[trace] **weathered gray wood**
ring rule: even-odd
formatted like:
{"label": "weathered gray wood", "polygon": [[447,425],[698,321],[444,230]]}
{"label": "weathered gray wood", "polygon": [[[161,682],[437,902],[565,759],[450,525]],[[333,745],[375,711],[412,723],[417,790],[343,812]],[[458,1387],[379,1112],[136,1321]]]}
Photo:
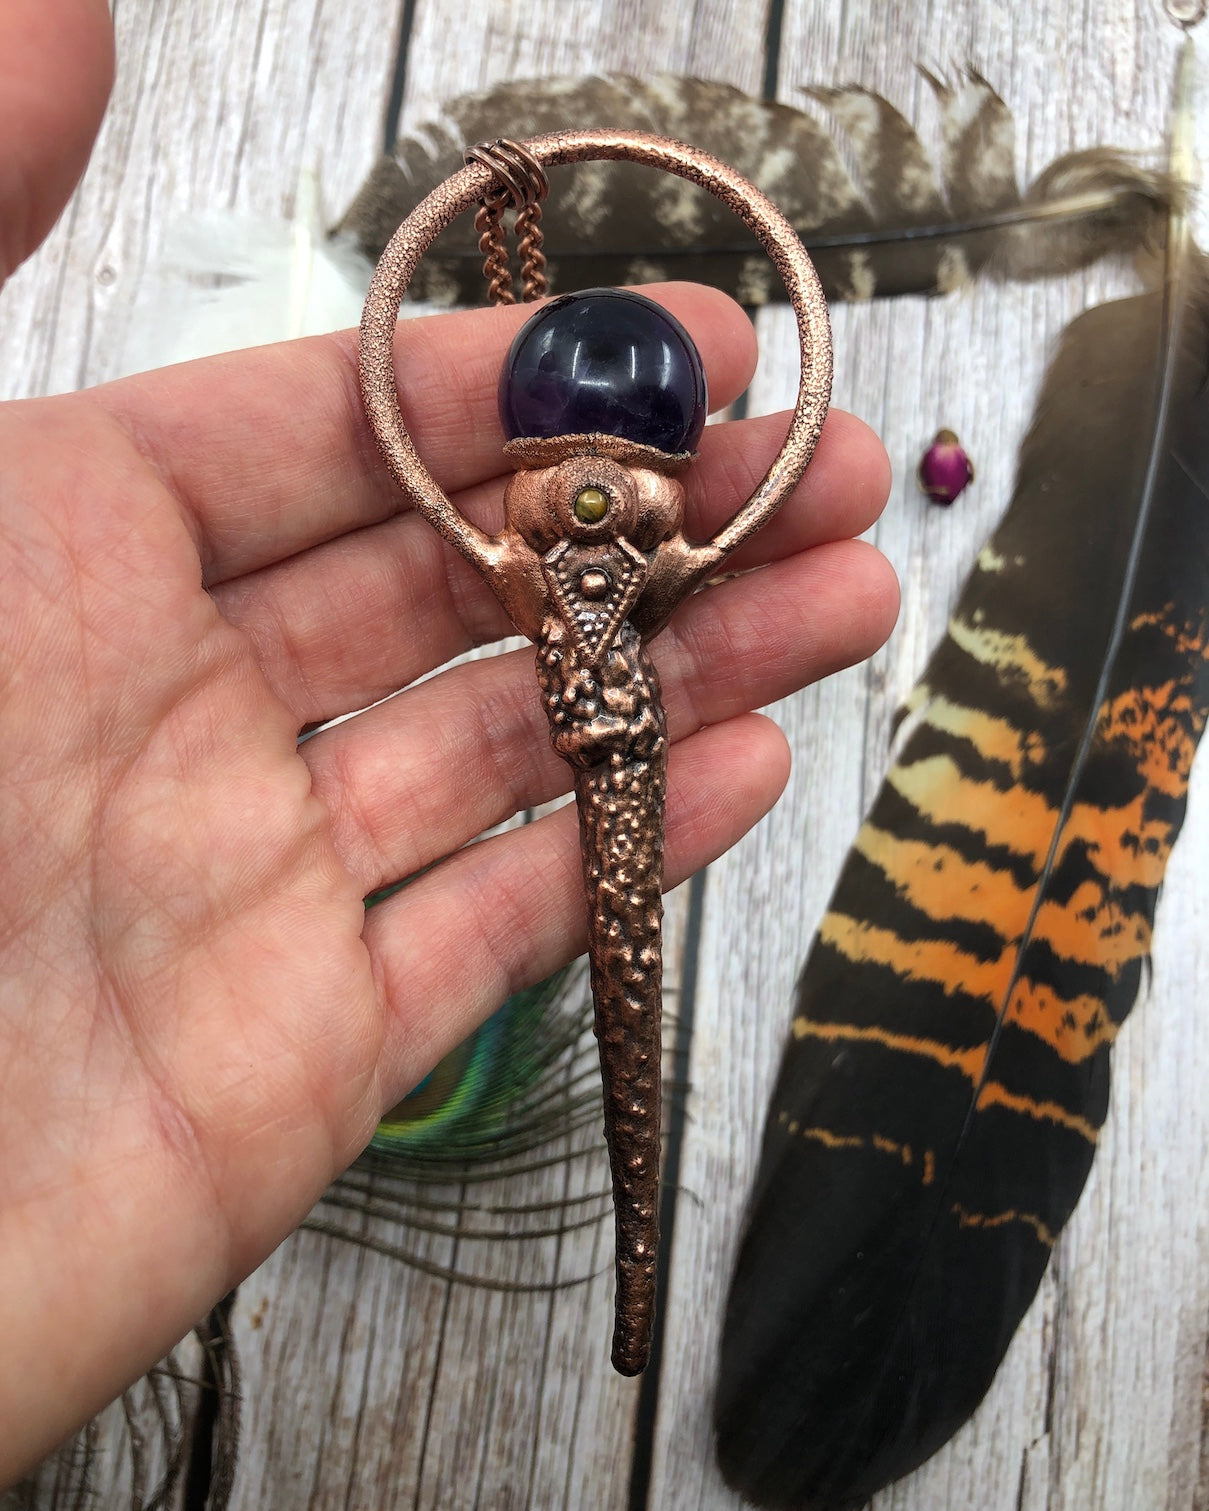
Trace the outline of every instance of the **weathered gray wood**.
{"label": "weathered gray wood", "polygon": [[[1052,287],[978,288],[944,301],[834,310],[838,403],[865,416],[886,439],[897,477],[889,508],[872,536],[895,564],[903,583],[903,614],[890,646],[871,661],[791,700],[777,711],[797,755],[789,793],[762,828],[710,871],[692,1072],[694,1091],[683,1182],[702,1199],[679,1208],[668,1346],[652,1504],[666,1509],[738,1507],[712,1462],[708,1409],[723,1302],[771,1085],[786,1031],[793,983],[848,846],[886,768],[890,718],[941,633],[955,592],[1010,493],[1012,460],[1030,412],[1048,345],[1077,310],[1130,289],[1129,274],[1102,268]],[[1154,977],[1116,1051],[1113,1108],[1087,1192],[1008,1359],[976,1420],[923,1469],[873,1502],[889,1511],[955,1511],[959,1508],[1118,1508],[1204,1505],[1202,1391],[1209,1295],[1209,1241],[1204,1216],[1206,1115],[1198,1091],[1208,1067],[1196,1009],[1205,981],[1205,909],[1197,894],[1209,824],[1209,776],[1203,766],[1159,915]],[[1109,4],[1075,15],[1065,5],[855,7],[787,3],[780,76],[782,97],[798,103],[795,85],[853,80],[881,90],[923,129],[936,116],[915,65],[972,61],[1007,98],[1017,114],[1019,163],[1029,177],[1062,151],[1097,142],[1161,149],[1177,38],[1158,7]],[[928,508],[911,479],[917,457],[941,423],[957,429],[978,462],[978,484],[948,513]],[[784,311],[760,315],[765,365],[754,406],[765,410],[789,402],[795,354]]]}
{"label": "weathered gray wood", "polygon": [[[1011,490],[1011,463],[1049,343],[1075,310],[1127,287],[1126,276],[1102,269],[1057,287],[978,289],[946,301],[836,310],[837,396],[886,435],[898,482],[877,539],[904,579],[904,616],[887,651],[778,710],[796,750],[791,788],[773,817],[709,876],[699,968],[693,1099],[685,1146],[650,1506],[709,1510],[738,1505],[713,1468],[708,1416],[721,1305],[796,973],[843,856],[885,767],[890,717],[943,628],[951,597]],[[297,1234],[242,1289],[234,1321],[245,1369],[247,1401],[237,1507],[623,1507],[628,1497],[637,1389],[607,1369],[612,1231],[607,1223],[550,1246],[502,1246],[473,1260],[514,1283],[593,1274],[592,1283],[546,1296],[468,1290],[312,1233]],[[1202,1401],[1209,1309],[1204,1038],[1193,1010],[1209,976],[1209,919],[1201,894],[1209,833],[1209,779],[1203,767],[1160,910],[1154,980],[1116,1051],[1114,1105],[1088,1191],[998,1382],[974,1423],[920,1473],[876,1502],[903,1511],[965,1508],[1209,1507]],[[89,177],[45,249],[11,282],[0,304],[0,383],[6,396],[65,389],[111,376],[168,225],[182,211],[233,206],[272,216],[288,212],[301,169],[318,171],[327,214],[338,215],[379,151],[403,1],[272,0],[177,7],[133,0],[118,6],[120,80]],[[1156,147],[1162,135],[1175,39],[1156,0],[1113,0],[1075,15],[1057,0],[1026,6],[850,6],[839,0],[786,0],[779,95],[801,105],[800,84],[854,80],[881,90],[924,128],[935,116],[914,65],[977,64],[1017,110],[1020,166],[1030,175],[1063,150],[1096,142]],[[469,7],[419,0],[409,41],[403,128],[435,116],[443,99],[501,78],[616,70],[701,73],[760,90],[766,6],[735,1],[543,0]],[[977,458],[979,483],[949,514],[927,509],[909,479],[918,452],[940,422],[958,428]],[[787,404],[795,353],[788,319],[775,310],[759,317],[764,356],[753,409]],[[467,1263],[467,1245],[423,1237],[414,1246],[434,1264]],[[682,905],[669,909],[669,985],[674,993],[684,946]],[[605,1181],[601,1156],[566,1177],[588,1191]],[[562,1175],[538,1178],[529,1199],[559,1194]]]}
{"label": "weathered gray wood", "polygon": [[381,0],[349,7],[332,0],[218,0],[207,7],[135,3],[117,6],[118,80],[89,172],[47,244],[6,286],[0,329],[0,392],[5,397],[62,391],[113,377],[132,319],[139,318],[144,279],[174,219],[185,212],[234,208],[268,217],[288,215],[302,168],[318,170],[333,194],[324,208],[333,220],[380,150],[382,119],[393,73],[395,42],[403,0]]}

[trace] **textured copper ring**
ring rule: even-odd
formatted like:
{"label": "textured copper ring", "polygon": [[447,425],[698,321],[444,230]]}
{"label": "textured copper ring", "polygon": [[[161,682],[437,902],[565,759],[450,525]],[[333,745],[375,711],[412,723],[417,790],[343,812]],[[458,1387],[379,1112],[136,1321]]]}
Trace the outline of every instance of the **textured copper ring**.
{"label": "textured copper ring", "polygon": [[[389,468],[412,504],[482,573],[518,628],[537,645],[537,672],[554,748],[573,766],[588,907],[589,952],[617,1223],[617,1284],[613,1363],[621,1373],[635,1374],[647,1364],[654,1313],[658,1220],[663,815],[667,739],[656,674],[644,647],[676,607],[777,510],[803,475],[821,431],[831,392],[831,342],[825,302],[813,266],[785,217],[764,195],[726,164],[687,145],[647,134],[593,129],[555,133],[472,152],[472,160],[425,198],[390,239],[371,284],[361,326],[361,384],[368,417]],[[507,457],[518,470],[505,492],[505,528],[490,536],[461,516],[425,468],[403,424],[394,378],[393,339],[401,301],[420,259],[442,229],[465,210],[526,191],[536,181],[526,159],[544,169],[590,160],[625,159],[668,171],[705,188],[732,209],[757,236],[786,285],[797,320],[803,368],[786,442],[751,498],[709,541],[695,544],[682,534],[684,491],[677,477],[690,462],[706,414],[706,391],[700,359],[687,332],[659,306],[634,293],[605,289],[564,296],[541,307],[514,340],[500,388]],[[509,298],[496,235],[488,277]]]}

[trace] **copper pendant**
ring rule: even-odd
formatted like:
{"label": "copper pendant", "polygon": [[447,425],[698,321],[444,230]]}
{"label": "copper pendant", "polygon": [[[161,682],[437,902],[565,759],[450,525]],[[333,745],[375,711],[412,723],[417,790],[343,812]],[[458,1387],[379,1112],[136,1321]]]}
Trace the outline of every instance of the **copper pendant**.
{"label": "copper pendant", "polygon": [[[592,980],[617,1228],[617,1282],[612,1364],[624,1375],[638,1374],[648,1362],[653,1321],[658,1238],[663,820],[667,739],[657,677],[645,647],[677,606],[776,511],[800,480],[817,443],[831,392],[831,343],[825,303],[812,264],[787,219],[761,192],[721,161],[684,144],[641,133],[590,128],[471,148],[466,167],[434,190],[400,226],[380,259],[367,299],[361,329],[361,382],[367,414],[387,464],[411,503],[483,574],[519,631],[536,643],[538,679],[555,749],[571,764],[579,813]],[[797,319],[802,361],[798,395],[786,442],[752,497],[709,542],[689,542],[682,533],[683,489],[677,477],[692,457],[601,429],[580,434],[517,436],[504,449],[517,471],[505,494],[505,529],[491,537],[460,516],[421,462],[402,422],[394,379],[393,338],[401,300],[420,259],[444,226],[476,204],[487,278],[497,302],[513,299],[503,240],[503,210],[516,209],[527,299],[545,292],[539,218],[547,167],[621,158],[668,171],[705,188],[730,207],[758,237],[785,283]]]}

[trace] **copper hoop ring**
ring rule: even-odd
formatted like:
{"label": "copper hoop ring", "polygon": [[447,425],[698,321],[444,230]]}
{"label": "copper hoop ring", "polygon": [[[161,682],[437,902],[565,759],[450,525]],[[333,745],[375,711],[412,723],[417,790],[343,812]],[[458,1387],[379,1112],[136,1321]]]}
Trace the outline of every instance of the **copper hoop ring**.
{"label": "copper hoop ring", "polygon": [[[723,162],[688,145],[645,133],[592,128],[544,134],[517,144],[545,168],[597,160],[629,160],[667,171],[701,186],[734,211],[754,233],[784,281],[797,321],[802,363],[797,399],[786,441],[752,497],[713,538],[709,555],[719,561],[739,546],[780,507],[799,480],[814,451],[830,399],[833,353],[825,300],[812,263],[787,219],[761,191]],[[393,339],[401,302],[419,261],[442,229],[485,197],[497,181],[487,168],[472,162],[434,189],[398,228],[381,257],[367,296],[361,325],[360,354],[361,385],[367,415],[386,463],[404,493],[439,532],[477,565],[490,555],[494,542],[459,515],[422,462],[403,424],[393,368]]]}

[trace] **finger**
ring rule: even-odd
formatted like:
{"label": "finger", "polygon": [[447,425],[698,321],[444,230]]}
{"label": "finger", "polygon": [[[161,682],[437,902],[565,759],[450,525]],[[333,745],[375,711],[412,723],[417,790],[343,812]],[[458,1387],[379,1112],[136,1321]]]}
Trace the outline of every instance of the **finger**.
{"label": "finger", "polygon": [[[418,516],[410,512],[375,528],[357,532],[214,590],[221,612],[254,640],[265,675],[302,724],[320,721],[377,700],[471,647],[511,633],[511,626],[494,595],[473,570]],[[889,472],[884,450],[872,431],[853,416],[832,411],[807,476],[775,520],[732,560],[736,567],[749,567],[866,530],[877,517],[888,494]],[[710,427],[703,442],[701,461],[692,468],[687,527],[691,537],[706,537],[737,510],[753,490],[783,441],[787,417],[780,415]],[[501,504],[499,486],[459,496],[458,504],[487,528],[499,528]]]}
{"label": "finger", "polygon": [[[875,432],[853,414],[830,409],[809,467],[790,499],[748,543],[727,560],[726,570],[743,571],[822,543],[860,535],[878,520],[889,496],[891,480],[889,457]],[[710,426],[702,437],[700,461],[686,475],[686,532],[692,540],[710,538],[753,495],[786,439],[791,413],[786,411],[746,421]]]}
{"label": "finger", "polygon": [[[513,992],[542,978],[585,948],[585,908],[575,813],[564,808],[542,820],[466,849],[368,913],[364,935],[389,1015],[382,1070],[385,1105],[402,1094]],[[772,806],[788,778],[789,756],[783,734],[768,719],[751,714],[689,738],[670,753],[664,887],[672,887],[737,841]]]}
{"label": "finger", "polygon": [[[323,732],[302,745],[316,795],[329,811],[336,850],[365,893],[423,869],[516,812],[548,801],[570,788],[569,768],[553,753],[536,683],[531,650],[459,666],[353,719]],[[890,566],[874,548],[860,541],[833,543],[696,595],[653,647],[672,740],[777,699],[877,648],[891,629],[897,605],[897,586]]]}
{"label": "finger", "polygon": [[113,78],[113,32],[106,0],[7,0],[0,8],[0,283],[40,244],[58,217],[84,169],[105,108]]}
{"label": "finger", "polygon": [[[282,559],[316,543],[389,517],[406,506],[382,462],[362,408],[358,381],[356,332],[343,332],[189,363],[109,384],[89,396],[122,424],[180,500],[194,526],[207,581],[214,584]],[[395,334],[395,370],[404,422],[426,464],[446,493],[464,489],[501,473],[503,436],[497,412],[498,377],[509,342],[535,307],[512,306],[403,321]],[[755,347],[750,321],[733,301],[713,289],[671,283],[646,291],[682,319],[701,351],[715,408],[731,402],[746,385],[754,369]]]}

